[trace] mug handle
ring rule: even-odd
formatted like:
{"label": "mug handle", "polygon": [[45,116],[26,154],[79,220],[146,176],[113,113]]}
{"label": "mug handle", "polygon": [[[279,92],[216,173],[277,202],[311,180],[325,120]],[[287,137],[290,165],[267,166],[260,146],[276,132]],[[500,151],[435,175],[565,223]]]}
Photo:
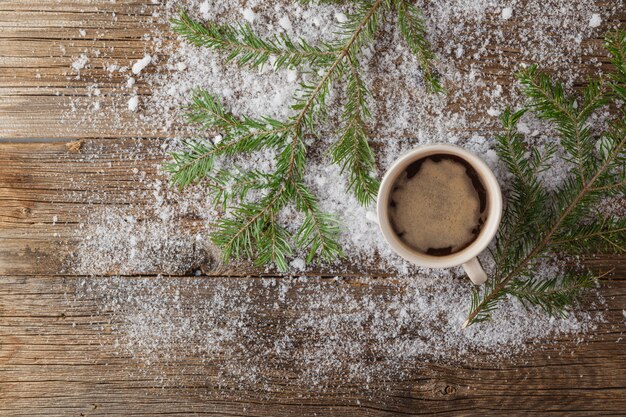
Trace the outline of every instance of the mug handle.
{"label": "mug handle", "polygon": [[462,265],[466,273],[472,282],[476,285],[480,285],[484,283],[488,278],[477,257],[475,257],[470,260]]}

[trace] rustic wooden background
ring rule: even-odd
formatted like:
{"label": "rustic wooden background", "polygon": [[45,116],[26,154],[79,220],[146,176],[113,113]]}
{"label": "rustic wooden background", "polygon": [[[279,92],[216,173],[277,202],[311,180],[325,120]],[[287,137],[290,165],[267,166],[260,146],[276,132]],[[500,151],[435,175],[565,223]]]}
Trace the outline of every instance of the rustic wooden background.
{"label": "rustic wooden background", "polygon": [[[393,382],[385,394],[376,394],[361,386],[344,386],[311,395],[282,380],[270,384],[272,394],[256,389],[227,394],[211,388],[198,374],[216,371],[193,356],[163,371],[176,382],[163,385],[141,372],[141,365],[111,349],[113,335],[96,324],[112,322],[97,306],[97,300],[83,299],[70,305],[66,300],[81,277],[69,274],[63,266],[79,237],[80,216],[89,204],[122,205],[137,185],[127,175],[137,165],[150,176],[155,176],[156,157],[150,150],[159,147],[158,136],[148,126],[111,123],[82,124],[76,129],[63,120],[71,100],[85,95],[94,79],[99,79],[105,106],[109,89],[124,82],[123,76],[114,74],[107,81],[101,64],[112,58],[129,62],[141,58],[148,42],[142,38],[156,6],[147,1],[0,0],[0,197],[0,416],[192,415],[299,416],[353,416],[506,414],[626,415],[626,316],[626,260],[602,257],[591,261],[599,270],[616,269],[603,280],[601,292],[607,301],[606,320],[588,340],[580,344],[577,336],[560,338],[556,344],[545,344],[519,363],[481,364],[463,367],[429,365],[418,378]],[[77,80],[69,70],[71,61],[87,48],[98,48],[103,52]],[[240,277],[232,270],[229,278],[214,274],[203,279],[223,282],[247,278],[259,286],[258,279]],[[141,155],[133,161],[119,158],[130,147]],[[493,76],[510,83],[494,63]],[[156,274],[163,271],[135,271],[139,274]],[[79,28],[86,29],[86,37],[79,36]],[[140,91],[149,95],[149,90],[140,84]],[[56,139],[32,142],[25,139]],[[599,39],[585,41],[600,45]]]}

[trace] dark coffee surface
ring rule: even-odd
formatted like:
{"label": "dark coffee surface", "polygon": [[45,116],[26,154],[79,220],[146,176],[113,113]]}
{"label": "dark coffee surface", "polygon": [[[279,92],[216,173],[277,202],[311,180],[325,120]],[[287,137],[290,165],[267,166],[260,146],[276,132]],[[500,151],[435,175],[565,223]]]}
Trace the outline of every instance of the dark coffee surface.
{"label": "dark coffee surface", "polygon": [[487,202],[485,189],[475,169],[466,161],[454,155],[435,154],[414,162],[405,169],[395,182],[390,198],[389,212],[391,223],[395,232],[404,243],[414,250],[431,255],[442,256],[457,252],[469,246],[478,236],[483,225]]}

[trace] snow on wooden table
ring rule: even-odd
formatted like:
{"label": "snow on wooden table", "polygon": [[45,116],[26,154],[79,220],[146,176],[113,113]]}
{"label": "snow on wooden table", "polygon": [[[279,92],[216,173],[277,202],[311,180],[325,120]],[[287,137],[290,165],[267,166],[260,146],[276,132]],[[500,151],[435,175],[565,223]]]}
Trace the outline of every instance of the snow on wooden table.
{"label": "snow on wooden table", "polygon": [[[575,335],[544,343],[518,360],[503,364],[477,359],[471,367],[421,363],[417,374],[386,383],[383,391],[375,379],[368,384],[347,384],[331,379],[323,390],[304,390],[297,382],[299,369],[282,369],[282,374],[246,388],[221,387],[219,362],[227,362],[229,357],[184,354],[159,363],[159,379],[146,363],[113,349],[118,340],[114,330],[120,318],[103,308],[97,294],[75,297],[78,288],[119,272],[112,270],[96,278],[82,277],[66,267],[80,241],[86,213],[92,207],[122,207],[127,205],[130,193],[139,217],[148,192],[132,171],[154,179],[160,158],[158,138],[141,122],[84,124],[74,130],[63,120],[73,99],[90,93],[90,76],[106,76],[102,67],[110,59],[136,60],[143,57],[146,41],[142,37],[155,5],[148,1],[89,2],[44,0],[35,2],[0,1],[0,273],[0,416],[72,415],[79,416],[114,415],[377,416],[433,414],[455,415],[475,413],[517,415],[560,413],[564,415],[618,415],[626,410],[626,327],[626,259],[602,257],[587,261],[600,271],[615,270],[601,282],[606,320],[582,344]],[[125,280],[175,273],[171,280],[207,280],[194,297],[210,297],[214,288],[230,288],[246,281],[251,304],[262,313],[256,324],[281,337],[281,325],[292,312],[273,309],[262,278],[250,278],[251,269],[221,268],[211,254],[195,260],[186,271],[138,269],[124,272]],[[68,58],[97,45],[103,54],[94,60],[92,69],[77,80],[69,72]],[[389,291],[378,279],[385,271],[355,274],[373,278],[364,284],[356,278],[351,293],[358,299],[361,295]],[[31,143],[11,141],[18,138],[68,138],[57,142]],[[191,233],[202,226],[200,221],[191,217],[180,224]],[[124,83],[124,78],[114,73],[109,80],[113,84]],[[189,276],[199,269],[204,273],[200,279]],[[99,88],[105,92],[108,84],[100,82]],[[103,108],[111,99],[104,94]],[[140,84],[139,93],[150,94]],[[89,36],[80,36],[79,29],[84,29]],[[293,340],[296,345],[310,341]],[[352,271],[348,264],[341,272]]]}

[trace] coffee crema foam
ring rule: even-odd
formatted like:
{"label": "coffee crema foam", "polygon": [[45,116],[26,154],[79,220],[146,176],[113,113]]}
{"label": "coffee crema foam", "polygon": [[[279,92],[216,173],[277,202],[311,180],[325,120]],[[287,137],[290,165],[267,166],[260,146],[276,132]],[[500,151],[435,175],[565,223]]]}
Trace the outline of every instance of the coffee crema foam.
{"label": "coffee crema foam", "polygon": [[452,155],[438,154],[423,158],[413,163],[402,172],[394,185],[390,198],[389,211],[391,223],[395,232],[402,241],[413,249],[426,254],[442,256],[458,252],[471,244],[477,237],[483,224],[486,205],[486,195],[484,187],[480,181],[476,172],[465,160]]}

